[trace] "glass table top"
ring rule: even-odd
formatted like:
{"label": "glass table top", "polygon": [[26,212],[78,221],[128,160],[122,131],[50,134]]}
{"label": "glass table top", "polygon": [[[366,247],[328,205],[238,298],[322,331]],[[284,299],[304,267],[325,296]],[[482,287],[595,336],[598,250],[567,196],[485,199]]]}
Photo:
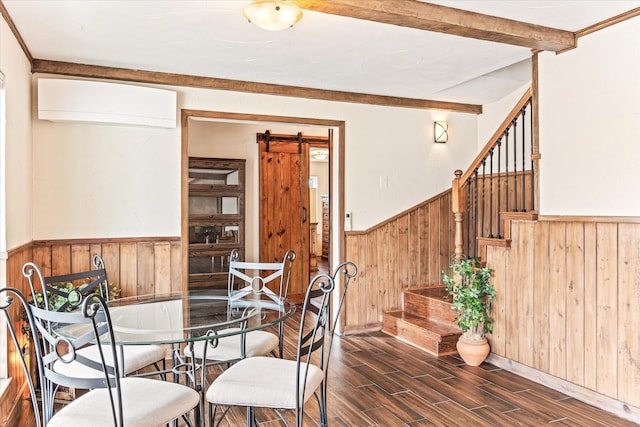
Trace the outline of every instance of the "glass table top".
{"label": "glass table top", "polygon": [[[218,291],[197,291],[186,294],[180,293],[126,297],[110,301],[108,305],[113,327],[116,343],[124,345],[143,344],[168,344],[202,340],[207,339],[207,333],[214,333],[221,337],[239,334],[240,322],[246,321],[246,331],[261,329],[284,321],[295,312],[295,305],[288,300],[278,301],[254,295],[239,299],[229,299],[226,289]],[[56,329],[61,335],[76,336],[82,334],[82,327],[60,325]]]}

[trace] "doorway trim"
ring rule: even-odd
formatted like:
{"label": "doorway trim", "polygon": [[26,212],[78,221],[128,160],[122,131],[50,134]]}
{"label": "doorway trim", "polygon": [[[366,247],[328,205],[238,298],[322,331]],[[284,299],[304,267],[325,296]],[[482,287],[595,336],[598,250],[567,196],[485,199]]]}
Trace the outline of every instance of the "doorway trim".
{"label": "doorway trim", "polygon": [[[297,125],[313,125],[339,129],[339,135],[336,142],[335,138],[330,138],[329,175],[329,191],[332,203],[337,204],[337,218],[335,214],[330,222],[329,238],[329,271],[333,265],[338,265],[345,252],[344,225],[344,180],[345,122],[340,120],[268,115],[187,109],[181,109],[181,234],[182,260],[182,291],[188,291],[188,220],[188,132],[189,118],[195,118],[218,119],[222,121],[269,122]],[[332,256],[334,252],[334,237],[337,231],[338,236],[337,243],[337,258]],[[334,170],[336,158],[337,157],[337,170]],[[332,146],[337,142],[337,147]],[[336,210],[331,209],[334,214]]]}

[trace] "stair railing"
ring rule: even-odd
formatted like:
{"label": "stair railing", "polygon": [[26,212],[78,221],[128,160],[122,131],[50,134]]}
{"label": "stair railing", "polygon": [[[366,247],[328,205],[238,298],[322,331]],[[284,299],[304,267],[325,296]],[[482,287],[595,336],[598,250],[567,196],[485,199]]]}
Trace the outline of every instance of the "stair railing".
{"label": "stair railing", "polygon": [[455,227],[455,257],[458,261],[463,258],[480,258],[478,241],[490,239],[504,239],[505,231],[502,221],[506,212],[535,212],[537,208],[537,165],[539,159],[532,92],[529,88],[521,98],[466,171],[456,170],[452,186],[452,198]]}

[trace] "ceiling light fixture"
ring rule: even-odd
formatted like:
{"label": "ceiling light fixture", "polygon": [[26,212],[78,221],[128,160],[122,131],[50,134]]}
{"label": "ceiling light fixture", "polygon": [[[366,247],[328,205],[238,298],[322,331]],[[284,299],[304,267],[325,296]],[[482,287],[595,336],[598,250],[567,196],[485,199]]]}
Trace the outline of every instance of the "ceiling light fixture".
{"label": "ceiling light fixture", "polygon": [[448,140],[448,123],[445,121],[434,121],[434,142],[439,143],[446,143]]}
{"label": "ceiling light fixture", "polygon": [[329,155],[328,150],[326,149],[319,149],[315,150],[312,150],[310,154],[313,160],[320,161],[324,161],[328,159]]}
{"label": "ceiling light fixture", "polygon": [[251,23],[253,23],[259,27],[267,30],[274,31],[291,27],[302,18],[302,10],[296,5],[284,0],[256,0],[244,7],[243,12],[243,16]]}

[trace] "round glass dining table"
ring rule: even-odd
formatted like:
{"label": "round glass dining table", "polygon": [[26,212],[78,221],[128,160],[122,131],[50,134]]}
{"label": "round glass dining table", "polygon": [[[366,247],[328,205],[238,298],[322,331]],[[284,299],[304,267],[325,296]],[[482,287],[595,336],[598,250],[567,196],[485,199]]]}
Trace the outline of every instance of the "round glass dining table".
{"label": "round glass dining table", "polygon": [[[193,346],[196,341],[207,340],[215,340],[273,326],[283,322],[295,312],[296,307],[291,301],[263,294],[239,293],[229,296],[226,289],[220,290],[195,291],[119,298],[108,302],[107,306],[111,319],[115,342],[119,349],[122,358],[122,346],[137,345],[168,344],[171,348],[171,368],[137,374],[141,376],[151,376],[160,375],[163,379],[168,372],[174,374],[174,382],[178,376],[185,376],[188,384],[201,393],[201,409],[198,414],[204,413],[203,395],[205,364],[195,358],[185,358],[182,349],[185,345],[190,347],[193,355]],[[73,325],[57,324],[55,331],[62,336],[78,337],[86,333],[88,325]],[[203,417],[196,416],[196,425],[203,425]],[[195,373],[201,369],[201,380]]]}
{"label": "round glass dining table", "polygon": [[225,290],[192,291],[187,293],[177,293],[128,297],[113,300],[108,303],[116,344],[121,345],[166,344],[187,343],[210,338],[213,332],[220,338],[240,333],[238,327],[243,321],[247,323],[241,332],[247,332],[272,326],[284,321],[295,312],[295,305],[287,300],[276,300],[263,296],[253,295],[239,299],[230,298]]}

